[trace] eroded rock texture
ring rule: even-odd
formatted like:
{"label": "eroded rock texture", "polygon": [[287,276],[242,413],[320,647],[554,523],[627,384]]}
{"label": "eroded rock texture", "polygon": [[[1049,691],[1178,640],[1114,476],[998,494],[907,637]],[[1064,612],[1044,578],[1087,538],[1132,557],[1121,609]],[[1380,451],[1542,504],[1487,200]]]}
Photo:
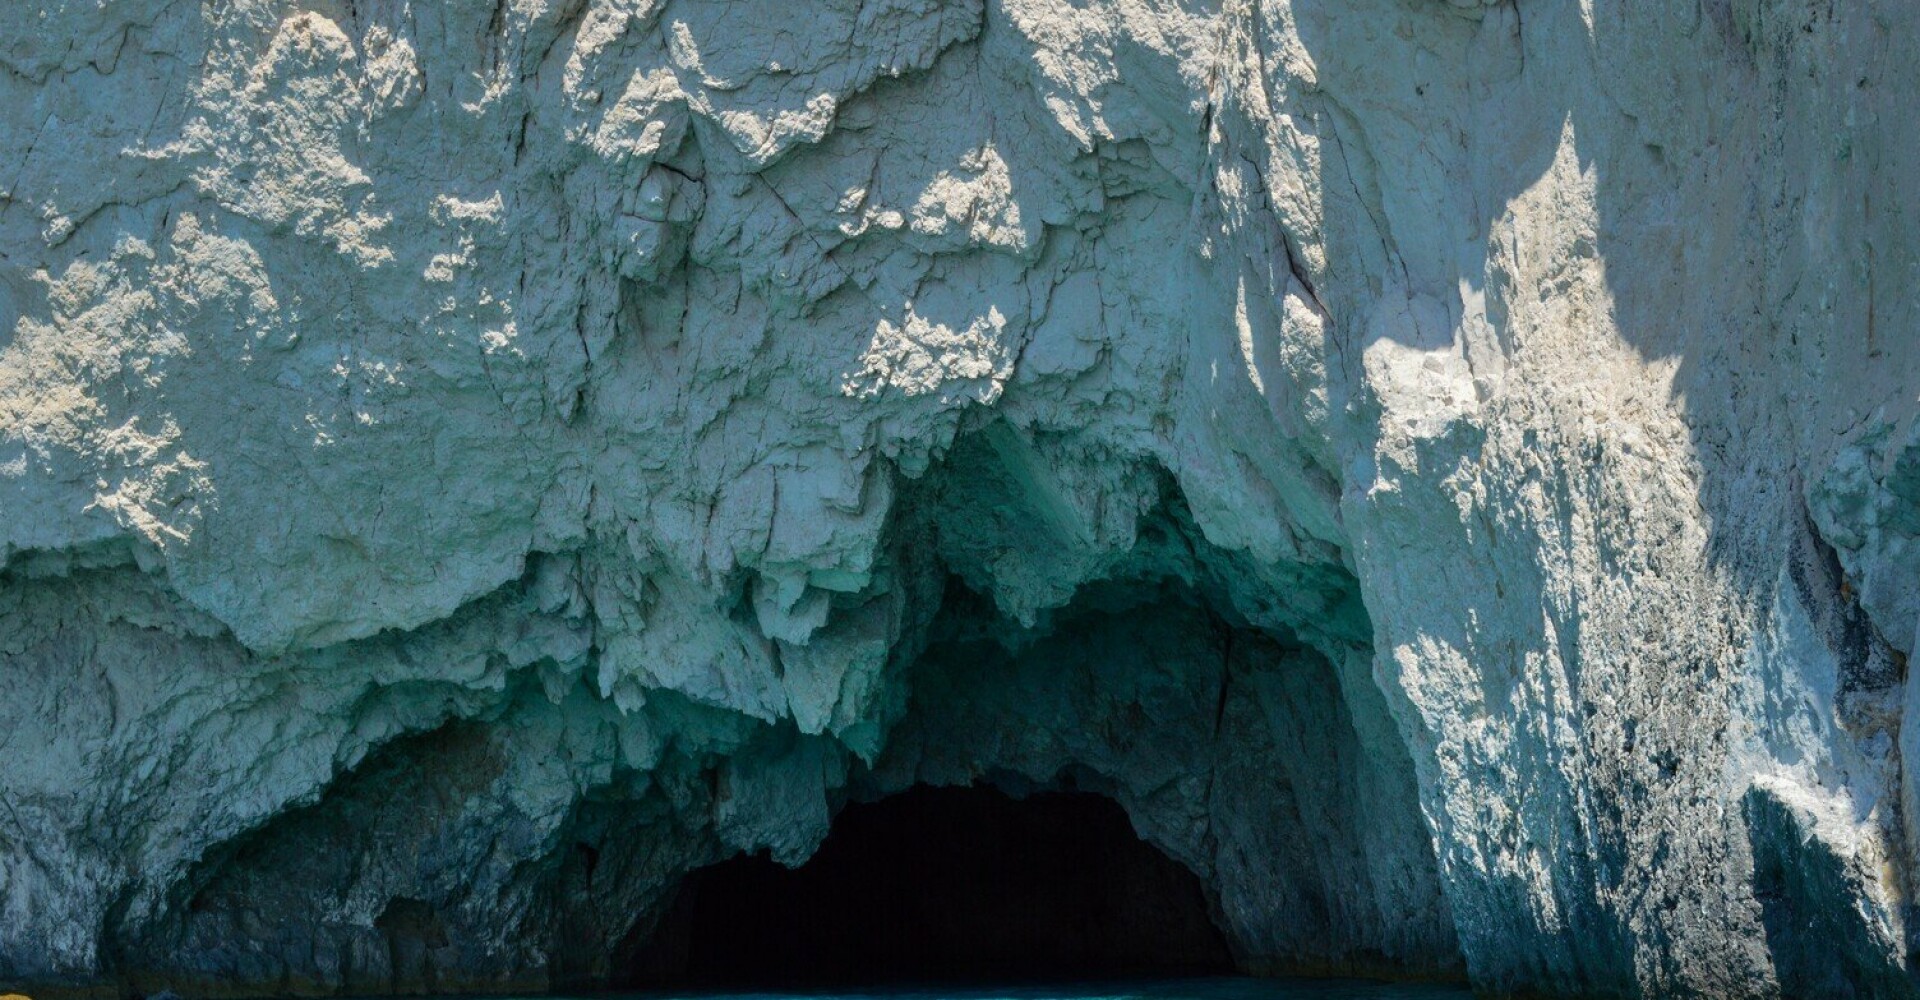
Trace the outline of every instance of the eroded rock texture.
{"label": "eroded rock texture", "polygon": [[239,994],[532,989],[603,982],[650,931],[685,872],[745,851],[805,860],[841,806],[925,783],[1097,789],[1124,806],[1139,834],[1199,875],[1241,967],[1467,978],[1483,989],[1636,996],[1908,996],[1920,803],[1908,662],[1920,623],[1920,235],[1909,207],[1920,202],[1920,7],[1893,0],[595,0],[36,1],[0,8],[0,982],[50,990]]}

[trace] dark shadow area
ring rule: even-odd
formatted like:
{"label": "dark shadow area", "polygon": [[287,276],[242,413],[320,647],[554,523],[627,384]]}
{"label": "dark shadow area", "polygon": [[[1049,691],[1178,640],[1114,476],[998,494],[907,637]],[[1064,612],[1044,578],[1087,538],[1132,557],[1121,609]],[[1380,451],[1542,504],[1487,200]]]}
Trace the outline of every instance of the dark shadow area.
{"label": "dark shadow area", "polygon": [[1212,923],[1200,882],[1191,872],[1139,839],[1119,805],[1092,794],[1051,792],[1016,800],[993,788],[916,788],[876,803],[848,805],[815,857],[793,870],[762,856],[739,857],[691,874],[650,940],[635,952],[621,984],[628,987],[795,987],[898,982],[1022,980],[1224,973],[1234,971],[1224,938]]}
{"label": "dark shadow area", "polygon": [[1784,995],[1797,998],[1846,998],[1862,1000],[1913,996],[1915,977],[1901,969],[1888,966],[1883,945],[1857,909],[1838,905],[1836,901],[1857,898],[1867,892],[1864,871],[1849,871],[1848,863],[1807,830],[1803,818],[1774,792],[1755,786],[1743,798],[1742,807],[1753,854],[1754,890],[1772,963]]}

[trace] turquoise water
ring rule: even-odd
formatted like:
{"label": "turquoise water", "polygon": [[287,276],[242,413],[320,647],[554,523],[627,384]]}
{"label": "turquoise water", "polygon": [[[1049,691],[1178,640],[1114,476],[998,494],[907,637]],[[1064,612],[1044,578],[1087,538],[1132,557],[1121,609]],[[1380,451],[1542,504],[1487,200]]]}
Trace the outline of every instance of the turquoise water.
{"label": "turquoise water", "polygon": [[1219,978],[1056,984],[987,988],[911,987],[795,992],[672,992],[640,995],[633,1000],[1467,1000],[1473,996],[1466,986],[1387,983],[1362,980],[1261,979],[1238,977]]}

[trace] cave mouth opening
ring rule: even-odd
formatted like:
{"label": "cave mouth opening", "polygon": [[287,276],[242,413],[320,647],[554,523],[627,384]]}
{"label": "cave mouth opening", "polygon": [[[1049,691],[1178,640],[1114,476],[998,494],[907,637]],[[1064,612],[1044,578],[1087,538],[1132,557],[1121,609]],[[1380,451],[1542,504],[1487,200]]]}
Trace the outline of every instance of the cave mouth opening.
{"label": "cave mouth opening", "polygon": [[763,854],[738,857],[691,873],[650,937],[626,962],[626,987],[780,988],[929,983],[1062,981],[1228,974],[1236,970],[1224,936],[1214,924],[1201,882],[1191,871],[1137,837],[1122,807],[1106,797],[1078,791],[1044,791],[1017,799],[991,786],[947,787],[919,785],[891,797],[845,807],[816,854],[799,868],[786,868]]}

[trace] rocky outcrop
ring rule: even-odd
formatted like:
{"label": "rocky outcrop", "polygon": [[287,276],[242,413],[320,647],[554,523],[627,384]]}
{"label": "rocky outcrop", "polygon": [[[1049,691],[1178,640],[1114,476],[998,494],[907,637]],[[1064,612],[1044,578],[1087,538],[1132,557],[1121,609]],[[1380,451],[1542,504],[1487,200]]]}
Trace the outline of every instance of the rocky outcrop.
{"label": "rocky outcrop", "polygon": [[1920,807],[1905,716],[1920,599],[1914,247],[1920,9],[1880,0],[1207,0],[502,0],[492,5],[363,0],[84,3],[47,0],[0,13],[0,23],[0,796],[0,982],[49,991],[255,995],[525,989],[603,982],[692,869],[747,851],[805,860],[842,804],[924,783],[1093,788],[1124,806],[1137,832],[1198,875],[1241,967],[1467,978],[1483,990],[1631,996],[1907,996]]}

